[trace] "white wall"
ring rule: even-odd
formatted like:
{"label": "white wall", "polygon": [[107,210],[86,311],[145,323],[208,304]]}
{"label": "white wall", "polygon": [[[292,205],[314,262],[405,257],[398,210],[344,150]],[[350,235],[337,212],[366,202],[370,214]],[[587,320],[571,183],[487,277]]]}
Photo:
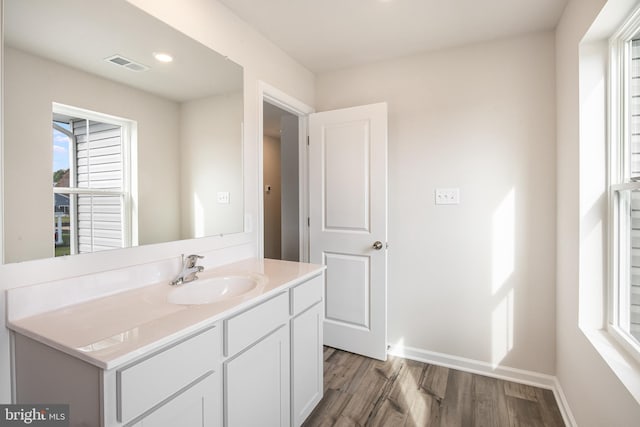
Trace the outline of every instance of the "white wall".
{"label": "white wall", "polygon": [[179,153],[179,111],[177,103],[14,49],[7,48],[5,52],[5,75],[4,112],[6,120],[4,127],[4,177],[5,181],[4,198],[6,205],[4,217],[6,225],[4,238],[6,262],[13,262],[52,257],[53,253],[52,236],[52,155],[51,129],[52,103],[55,102],[136,121],[138,125],[138,158],[137,173],[139,177],[138,199],[139,225],[138,236],[141,244],[170,241],[179,238],[179,169],[176,163]]}
{"label": "white wall", "polygon": [[299,213],[300,209],[299,200],[299,190],[300,186],[299,177],[299,136],[298,117],[291,114],[281,116],[281,153],[281,185],[282,189],[281,200],[281,260],[300,261],[300,250]]}
{"label": "white wall", "polygon": [[[76,257],[3,265],[0,269],[0,290],[42,282],[161,261],[179,262],[180,253],[203,252],[220,253],[223,259],[226,252],[213,250],[227,247],[230,254],[255,254],[257,242],[255,231],[258,201],[258,181],[257,144],[262,143],[262,136],[258,134],[258,82],[262,80],[309,105],[314,105],[314,75],[289,57],[281,50],[215,0],[192,0],[188,2],[158,2],[154,0],[130,0],[135,4],[243,66],[245,91],[244,102],[245,123],[244,132],[244,169],[245,233],[216,238],[208,238],[140,247],[106,253],[81,255]],[[0,402],[10,402],[10,389],[8,332],[5,327],[5,293],[0,291]],[[5,222],[4,230],[12,225]],[[211,260],[205,259],[205,265]]]}
{"label": "white wall", "polygon": [[[282,243],[281,234],[282,193],[281,176],[281,143],[280,138],[265,135],[263,145],[263,179],[264,187],[263,191],[264,197],[264,258],[280,259]],[[266,192],[266,186],[270,186],[272,191]]]}
{"label": "white wall", "polygon": [[[181,204],[181,238],[201,237],[243,231],[244,211],[242,156],[242,146],[239,142],[242,134],[243,110],[242,106],[243,98],[242,93],[231,93],[187,102],[180,104],[180,148]],[[229,192],[229,204],[217,202],[217,192]]]}
{"label": "white wall", "polygon": [[[556,331],[557,335],[556,372],[576,421],[579,426],[626,426],[637,425],[640,418],[640,406],[614,372],[615,366],[611,361],[620,360],[627,378],[635,375],[638,382],[638,368],[633,369],[633,363],[621,356],[600,330],[605,320],[602,313],[606,262],[606,208],[605,177],[606,170],[605,125],[606,108],[605,104],[607,39],[619,23],[598,28],[590,28],[603,7],[624,17],[636,0],[570,0],[556,32],[557,130],[557,306]],[[609,365],[602,357],[596,347],[609,353]],[[590,40],[580,43],[589,29]]]}
{"label": "white wall", "polygon": [[[382,101],[389,102],[389,234],[388,327],[390,343],[542,373],[555,373],[555,87],[554,40],[552,32],[434,52],[320,75],[316,86],[318,111]],[[456,206],[434,206],[434,188],[460,187],[461,204]]]}

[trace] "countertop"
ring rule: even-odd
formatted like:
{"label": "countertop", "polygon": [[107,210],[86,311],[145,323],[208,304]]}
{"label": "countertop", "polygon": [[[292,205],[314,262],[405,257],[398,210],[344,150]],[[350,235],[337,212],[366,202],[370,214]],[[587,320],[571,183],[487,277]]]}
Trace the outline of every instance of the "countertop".
{"label": "countertop", "polygon": [[266,276],[266,283],[247,294],[216,303],[197,305],[178,305],[167,302],[168,294],[176,288],[165,282],[139,288],[69,306],[56,310],[9,322],[7,326],[12,330],[106,370],[121,366],[141,355],[149,353],[219,320],[226,318],[287,289],[322,273],[325,267],[320,265],[264,259],[249,259],[205,271],[199,274],[200,279],[218,276],[246,274],[260,274]]}

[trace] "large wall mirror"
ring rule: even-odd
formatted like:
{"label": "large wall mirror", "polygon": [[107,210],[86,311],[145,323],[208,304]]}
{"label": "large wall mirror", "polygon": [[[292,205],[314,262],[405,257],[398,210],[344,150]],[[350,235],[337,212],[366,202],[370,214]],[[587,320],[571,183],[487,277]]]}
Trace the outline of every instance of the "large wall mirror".
{"label": "large wall mirror", "polygon": [[4,0],[4,226],[5,263],[201,237],[242,232],[244,210],[242,156],[243,96],[243,68],[123,0]]}

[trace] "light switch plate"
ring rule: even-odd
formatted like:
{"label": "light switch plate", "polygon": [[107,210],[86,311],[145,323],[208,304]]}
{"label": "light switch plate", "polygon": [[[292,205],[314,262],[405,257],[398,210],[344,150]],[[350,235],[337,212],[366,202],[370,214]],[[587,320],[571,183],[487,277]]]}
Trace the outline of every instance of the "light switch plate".
{"label": "light switch plate", "polygon": [[435,205],[445,205],[460,204],[460,192],[459,188],[439,188],[435,190]]}
{"label": "light switch plate", "polygon": [[217,202],[220,204],[229,204],[230,202],[230,193],[228,192],[218,192],[217,195]]}

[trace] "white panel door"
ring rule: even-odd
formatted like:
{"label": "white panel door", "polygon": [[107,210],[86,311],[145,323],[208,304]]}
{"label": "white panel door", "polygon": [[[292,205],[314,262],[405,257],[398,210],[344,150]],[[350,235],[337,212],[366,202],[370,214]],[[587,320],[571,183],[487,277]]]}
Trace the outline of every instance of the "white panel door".
{"label": "white panel door", "polygon": [[382,360],[386,360],[386,287],[387,265],[386,243],[387,235],[387,107],[386,102],[351,108],[311,114],[309,118],[310,252],[311,262],[327,265],[325,280],[325,307],[324,344],[330,346]]}

